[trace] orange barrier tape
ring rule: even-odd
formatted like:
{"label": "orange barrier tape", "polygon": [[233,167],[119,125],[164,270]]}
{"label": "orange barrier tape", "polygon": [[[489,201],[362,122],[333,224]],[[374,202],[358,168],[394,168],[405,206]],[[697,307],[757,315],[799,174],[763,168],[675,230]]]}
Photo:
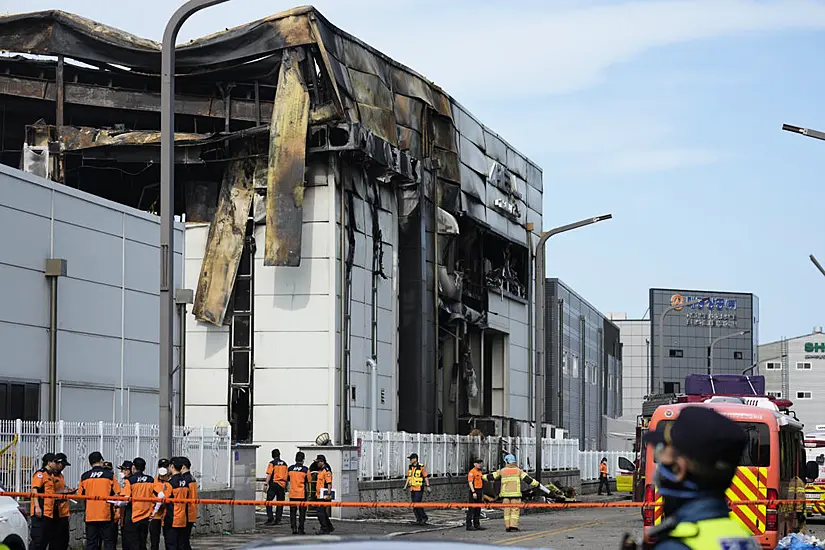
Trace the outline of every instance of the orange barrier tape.
{"label": "orange barrier tape", "polygon": [[[433,502],[370,502],[354,501],[348,502],[315,500],[307,501],[268,501],[229,499],[184,499],[145,497],[128,497],[116,496],[100,497],[87,495],[10,492],[0,492],[0,496],[27,498],[45,498],[59,500],[76,500],[150,502],[215,505],[252,506],[322,507],[359,508],[400,508],[453,509],[481,508],[488,509],[509,508],[532,509],[577,509],[600,508],[655,508],[662,503],[640,502],[611,502],[595,503],[573,502],[560,503],[538,502],[505,503]],[[730,502],[734,506],[765,505],[769,506],[803,504],[806,500],[753,500]]]}

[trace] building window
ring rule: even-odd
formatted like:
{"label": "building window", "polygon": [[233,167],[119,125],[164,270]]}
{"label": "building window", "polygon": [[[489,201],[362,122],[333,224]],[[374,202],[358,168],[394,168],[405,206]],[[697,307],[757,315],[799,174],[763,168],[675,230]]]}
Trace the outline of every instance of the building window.
{"label": "building window", "polygon": [[579,376],[579,364],[578,357],[573,356],[572,361],[572,374],[573,378],[578,378]]}
{"label": "building window", "polygon": [[36,421],[40,420],[40,383],[31,383],[7,381],[0,381],[0,420],[11,420]]}
{"label": "building window", "polygon": [[811,370],[812,366],[811,362],[797,362],[796,365],[796,369],[799,370]]}
{"label": "building window", "polygon": [[734,351],[734,353],[733,355],[735,360],[739,360],[743,359],[743,352],[741,351]]}
{"label": "building window", "polygon": [[765,365],[765,369],[768,370],[781,370],[781,363],[777,362],[766,362]]}
{"label": "building window", "polygon": [[773,397],[779,399],[783,398],[782,397],[782,392],[780,391],[768,391],[767,394],[769,397]]}
{"label": "building window", "polygon": [[796,395],[797,399],[812,399],[812,392],[808,391],[798,391]]}
{"label": "building window", "polygon": [[679,349],[670,349],[669,352],[669,357],[674,358],[683,358],[683,350]]}
{"label": "building window", "polygon": [[680,382],[664,382],[664,393],[669,394],[676,394],[680,392]]}

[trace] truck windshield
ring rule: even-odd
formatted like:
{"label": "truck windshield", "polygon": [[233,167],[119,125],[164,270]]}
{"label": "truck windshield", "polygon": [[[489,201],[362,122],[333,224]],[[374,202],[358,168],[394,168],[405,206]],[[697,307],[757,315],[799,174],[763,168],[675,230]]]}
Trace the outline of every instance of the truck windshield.
{"label": "truck windshield", "polygon": [[[767,425],[762,423],[736,422],[748,436],[748,442],[746,446],[741,459],[740,466],[751,467],[766,467],[770,465],[770,433]],[[660,425],[665,426],[674,420],[668,420],[659,422],[656,428]]]}

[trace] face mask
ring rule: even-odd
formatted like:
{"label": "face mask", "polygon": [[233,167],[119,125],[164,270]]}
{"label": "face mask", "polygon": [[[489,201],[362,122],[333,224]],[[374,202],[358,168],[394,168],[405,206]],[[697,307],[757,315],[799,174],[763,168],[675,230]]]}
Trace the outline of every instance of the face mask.
{"label": "face mask", "polygon": [[672,465],[668,465],[660,463],[657,468],[654,474],[654,482],[663,500],[663,509],[665,516],[671,516],[682,506],[687,502],[696,498],[700,495],[697,484],[687,479],[679,481],[672,469]]}

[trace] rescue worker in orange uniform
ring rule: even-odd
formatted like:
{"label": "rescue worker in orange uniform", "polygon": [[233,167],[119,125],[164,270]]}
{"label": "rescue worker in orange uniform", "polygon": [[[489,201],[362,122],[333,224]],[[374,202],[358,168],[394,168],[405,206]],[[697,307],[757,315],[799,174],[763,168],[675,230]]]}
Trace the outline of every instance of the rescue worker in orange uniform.
{"label": "rescue worker in orange uniform", "polygon": [[[483,471],[481,469],[483,462],[480,458],[473,459],[473,468],[469,471],[468,476],[469,496],[468,501],[471,503],[481,503],[483,500]],[[466,531],[479,530],[486,530],[480,524],[481,507],[472,507],[467,509],[466,518]]]}
{"label": "rescue worker in orange uniform", "polygon": [[[158,498],[171,498],[173,491],[169,481],[170,477],[169,470],[169,461],[161,458],[158,462],[158,467],[153,488],[154,496]],[[164,515],[167,507],[161,502],[154,503],[149,529],[150,550],[159,550],[160,540]]]}
{"label": "rescue worker in orange uniform", "polygon": [[[70,502],[67,498],[56,501],[54,510],[55,510],[53,529],[51,541],[49,546],[50,550],[68,550],[70,541]],[[54,463],[54,469],[52,472],[53,486],[55,494],[71,494],[76,491],[67,487],[62,471],[67,467],[71,465],[68,461],[67,455],[63,453],[56,453]]]}
{"label": "rescue worker in orange uniform", "polygon": [[[191,534],[198,517],[198,503],[187,503],[187,534],[185,538],[185,545],[183,550],[191,550]],[[184,476],[186,476],[189,483],[189,494],[191,499],[197,499],[199,492],[198,484],[196,479],[190,471],[191,463],[187,457],[181,457],[183,467],[181,471]]]}
{"label": "rescue worker in orange uniform", "polygon": [[[330,501],[332,497],[332,471],[324,455],[319,454],[316,458],[315,463],[317,469],[316,486],[316,492],[315,496],[316,500],[323,500]],[[323,535],[330,534],[335,530],[329,517],[329,508],[325,506],[321,506],[315,508],[320,525],[320,529],[319,534]]]}
{"label": "rescue worker in orange uniform", "polygon": [[[123,512],[123,550],[146,550],[147,539],[149,530],[150,519],[153,513],[154,503],[150,501],[129,501]],[[155,496],[153,477],[145,474],[146,462],[143,458],[137,457],[132,462],[132,469],[133,473],[124,483],[121,495],[126,497],[151,498]]]}
{"label": "rescue worker in orange uniform", "polygon": [[[308,467],[303,464],[305,457],[305,453],[298,451],[295,458],[296,463],[289,467],[288,472],[288,492],[290,501],[305,502],[307,498],[307,492],[310,473]],[[305,523],[307,510],[305,506],[298,507],[294,506],[290,506],[290,523],[292,534],[305,534]]]}
{"label": "rescue worker in orange uniform", "polygon": [[[56,504],[54,499],[40,497],[32,498],[30,507],[31,525],[31,550],[45,550],[51,544],[54,530],[54,521]],[[54,479],[52,473],[56,468],[55,462],[56,456],[52,453],[46,453],[42,458],[41,468],[34,472],[31,485],[33,493],[40,495],[54,493]]]}
{"label": "rescue worker in orange uniform", "polygon": [[599,468],[599,480],[598,495],[602,495],[603,487],[608,495],[612,495],[610,488],[609,479],[609,473],[608,469],[607,458],[603,457],[600,463]]}
{"label": "rescue worker in orange uniform", "polygon": [[[127,501],[117,501],[114,505],[113,519],[115,524],[115,544],[117,545],[118,536],[120,535],[122,545],[124,521],[124,510],[128,503]],[[123,494],[125,487],[128,483],[129,478],[132,474],[132,461],[124,460],[122,464],[118,467],[119,473],[119,482],[121,486],[120,496],[125,496]]]}
{"label": "rescue worker in orange uniform", "polygon": [[[102,542],[103,550],[115,550],[116,536],[116,526],[113,520],[114,514],[112,505],[106,500],[85,500],[86,539],[86,550],[99,550]],[[90,470],[82,474],[78,489],[76,494],[102,498],[104,499],[119,494],[121,488],[112,471],[103,468],[104,461],[100,452],[94,451],[89,456]]]}
{"label": "rescue worker in orange uniform", "polygon": [[[279,449],[273,449],[271,453],[272,459],[267,466],[266,475],[266,501],[284,501],[285,497],[285,489],[287,478],[288,466],[285,462],[281,460]],[[274,518],[273,515],[273,506],[266,506],[267,519],[266,525],[277,525],[281,523],[283,512],[283,506],[277,506]]]}
{"label": "rescue worker in orange uniform", "polygon": [[[186,540],[188,533],[189,516],[186,503],[168,503],[164,519],[164,535],[166,550],[184,550],[188,544]],[[172,499],[191,499],[189,477],[183,474],[184,462],[181,457],[174,457],[170,462],[170,468],[172,475],[169,483],[172,488]]]}

